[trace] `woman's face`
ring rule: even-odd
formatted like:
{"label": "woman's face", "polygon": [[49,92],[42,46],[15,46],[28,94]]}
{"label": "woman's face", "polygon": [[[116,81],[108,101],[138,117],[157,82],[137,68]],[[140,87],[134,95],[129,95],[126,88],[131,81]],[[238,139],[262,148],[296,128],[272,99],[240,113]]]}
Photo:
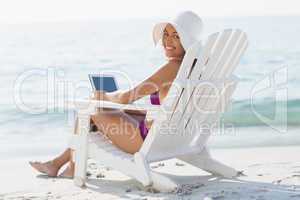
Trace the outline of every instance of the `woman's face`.
{"label": "woman's face", "polygon": [[183,47],[180,41],[180,38],[174,27],[170,24],[167,24],[164,30],[162,42],[163,42],[163,46],[165,51],[165,55],[169,58],[174,57],[178,58],[182,58],[184,56],[185,52]]}

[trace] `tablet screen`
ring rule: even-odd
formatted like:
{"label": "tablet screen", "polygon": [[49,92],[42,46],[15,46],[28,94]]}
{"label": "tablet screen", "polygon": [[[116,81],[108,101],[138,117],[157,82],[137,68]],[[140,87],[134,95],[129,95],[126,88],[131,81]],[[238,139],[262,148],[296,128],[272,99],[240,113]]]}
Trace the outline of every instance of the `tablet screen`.
{"label": "tablet screen", "polygon": [[103,90],[107,92],[112,92],[117,90],[118,89],[117,86],[115,79],[113,76],[99,75],[91,75],[93,74],[89,75],[90,79],[92,85],[94,90]]}

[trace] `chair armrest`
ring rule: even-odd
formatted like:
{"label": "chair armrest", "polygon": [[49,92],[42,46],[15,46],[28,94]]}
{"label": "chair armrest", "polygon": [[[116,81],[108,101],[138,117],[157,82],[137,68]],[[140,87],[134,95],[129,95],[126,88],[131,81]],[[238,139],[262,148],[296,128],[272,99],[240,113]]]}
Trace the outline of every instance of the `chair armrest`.
{"label": "chair armrest", "polygon": [[70,102],[76,110],[90,109],[103,108],[117,109],[124,110],[140,111],[145,112],[150,111],[154,112],[160,110],[160,105],[139,104],[134,103],[130,104],[124,104],[116,103],[108,101],[90,100],[82,99],[80,100],[75,100],[72,102]]}

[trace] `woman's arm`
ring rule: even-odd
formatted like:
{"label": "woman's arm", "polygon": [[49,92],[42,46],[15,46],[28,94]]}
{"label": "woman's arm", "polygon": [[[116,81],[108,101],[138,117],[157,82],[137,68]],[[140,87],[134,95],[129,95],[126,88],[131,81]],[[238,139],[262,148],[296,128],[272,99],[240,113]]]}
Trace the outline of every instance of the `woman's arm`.
{"label": "woman's arm", "polygon": [[117,99],[121,102],[119,103],[124,103],[126,104],[131,103],[147,95],[149,95],[163,88],[164,86],[172,84],[173,80],[175,79],[181,63],[180,61],[170,61],[165,64],[152,75],[140,83],[135,86],[134,88],[124,91],[119,92]]}
{"label": "woman's arm", "polygon": [[93,99],[110,101],[118,103],[127,104],[131,103],[147,95],[149,95],[157,91],[158,91],[165,86],[172,84],[172,83],[176,76],[180,66],[181,62],[177,61],[170,61],[165,64],[153,74],[149,77],[131,89],[123,91],[118,91],[110,93],[100,92],[102,91],[95,91]]}

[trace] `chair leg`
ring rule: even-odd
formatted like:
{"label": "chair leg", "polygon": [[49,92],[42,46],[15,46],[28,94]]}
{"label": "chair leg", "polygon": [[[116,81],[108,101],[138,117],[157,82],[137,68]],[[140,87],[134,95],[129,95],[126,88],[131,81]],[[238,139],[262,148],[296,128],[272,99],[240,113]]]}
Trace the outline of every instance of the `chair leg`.
{"label": "chair leg", "polygon": [[133,177],[138,181],[146,188],[158,190],[162,192],[169,192],[174,190],[178,185],[172,180],[165,175],[165,174],[153,171],[150,167],[149,163],[147,163],[142,153],[138,152],[134,154],[135,166],[136,168],[133,175],[131,176]]}
{"label": "chair leg", "polygon": [[213,174],[216,175],[220,175],[227,178],[231,178],[236,177],[239,173],[238,171],[233,168],[226,165],[212,158],[207,147],[204,147],[202,151],[201,152],[197,154],[187,155],[177,157],[177,158],[195,166],[203,170]]}
{"label": "chair leg", "polygon": [[150,174],[152,183],[151,187],[155,189],[160,191],[161,192],[171,192],[175,190],[179,185],[174,181],[162,173],[156,172],[152,170],[150,170]]}
{"label": "chair leg", "polygon": [[85,186],[86,180],[87,158],[88,160],[88,135],[90,127],[90,117],[85,115],[80,115],[82,116],[78,116],[78,132],[79,130],[78,141],[75,150],[75,166],[74,181],[75,185],[80,186],[80,187]]}

